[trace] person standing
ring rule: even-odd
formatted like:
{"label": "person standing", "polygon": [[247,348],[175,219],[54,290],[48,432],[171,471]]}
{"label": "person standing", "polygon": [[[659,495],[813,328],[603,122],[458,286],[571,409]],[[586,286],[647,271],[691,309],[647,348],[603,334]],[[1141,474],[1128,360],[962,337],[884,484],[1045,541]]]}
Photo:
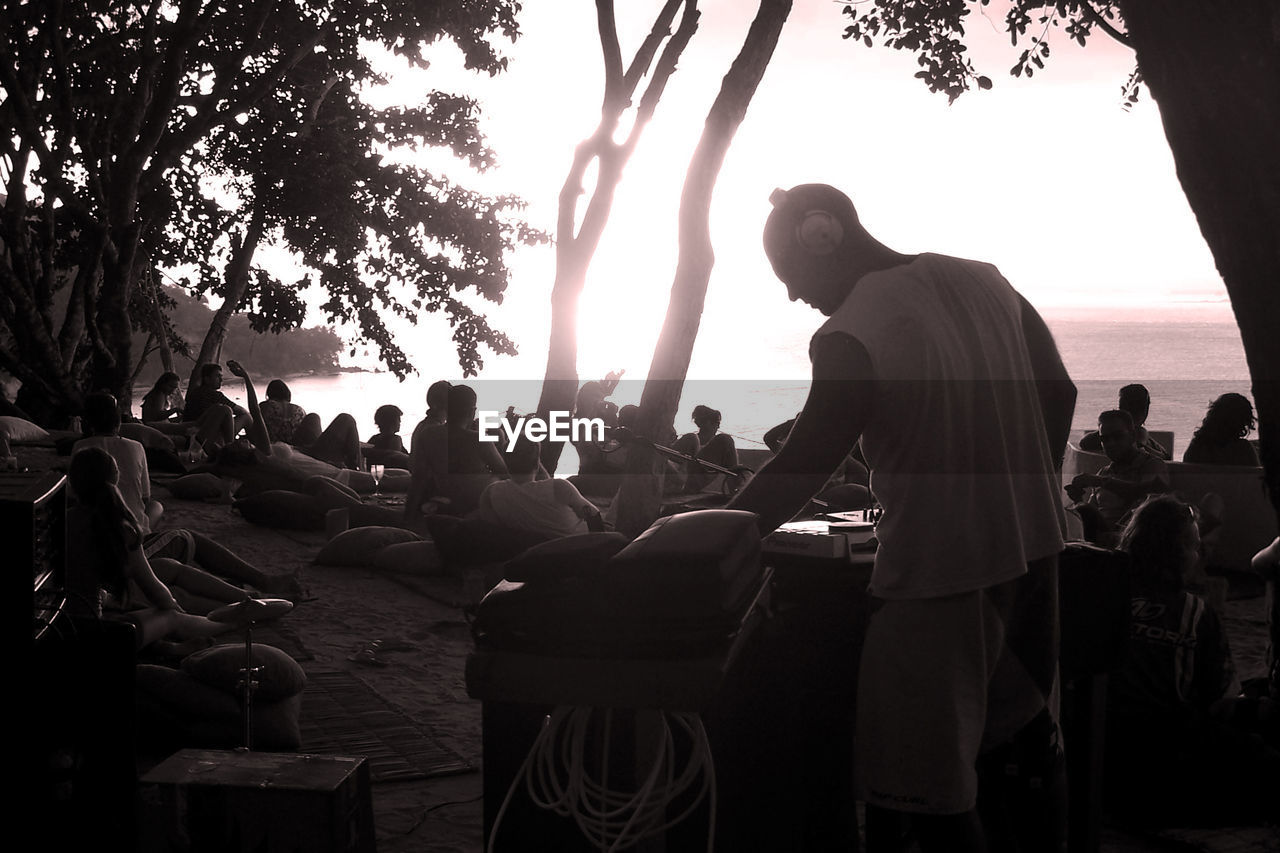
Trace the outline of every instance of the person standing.
{"label": "person standing", "polygon": [[868,846],[881,845],[889,829],[906,821],[924,850],[984,850],[996,826],[985,825],[977,810],[980,759],[1018,740],[1024,755],[1035,753],[1053,777],[1043,780],[1045,820],[1027,849],[1059,850],[1065,842],[1061,753],[1056,724],[1057,617],[1056,572],[1065,523],[1055,472],[1065,451],[1076,395],[1051,334],[1036,310],[989,264],[934,254],[904,255],[875,240],[864,228],[849,197],[830,185],[809,184],[774,193],[764,235],[765,252],[792,300],[800,299],[829,317],[810,342],[813,380],[803,409],[778,452],[728,505],[758,513],[761,532],[773,530],[807,502],[859,441],[883,512],[870,588],[874,601],[860,664],[856,716],[855,779],[859,797],[868,804]]}

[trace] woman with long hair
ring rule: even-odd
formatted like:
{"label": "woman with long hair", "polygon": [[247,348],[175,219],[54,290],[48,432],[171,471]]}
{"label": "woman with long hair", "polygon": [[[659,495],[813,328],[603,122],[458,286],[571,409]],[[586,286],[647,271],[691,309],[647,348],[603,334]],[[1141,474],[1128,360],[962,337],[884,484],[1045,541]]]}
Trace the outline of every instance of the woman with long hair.
{"label": "woman with long hair", "polygon": [[1239,393],[1224,393],[1210,404],[1201,425],[1196,429],[1183,457],[1183,462],[1258,467],[1260,463],[1256,450],[1246,437],[1256,424],[1253,408],[1249,399]]}
{"label": "woman with long hair", "polygon": [[[173,636],[180,644],[172,650],[179,653],[207,645],[207,639],[232,627],[187,612],[173,591],[155,573],[143,549],[143,529],[127,506],[117,486],[119,472],[115,460],[101,448],[91,447],[72,455],[68,477],[74,501],[68,510],[70,588],[97,617],[128,621],[136,627],[138,648],[148,647]],[[238,601],[248,597],[243,591],[223,584],[230,592],[225,596]],[[210,597],[215,604],[228,602]],[[200,592],[215,592],[211,587]],[[206,575],[210,581],[221,582]]]}

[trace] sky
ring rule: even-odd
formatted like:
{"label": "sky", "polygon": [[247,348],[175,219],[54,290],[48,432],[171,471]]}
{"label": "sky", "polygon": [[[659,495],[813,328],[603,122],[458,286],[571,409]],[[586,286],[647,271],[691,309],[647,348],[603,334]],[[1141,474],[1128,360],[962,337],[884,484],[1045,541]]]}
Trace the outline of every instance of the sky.
{"label": "sky", "polygon": [[[710,218],[716,259],[690,376],[768,378],[779,362],[770,342],[801,340],[822,321],[813,309],[789,301],[768,267],[759,239],[772,189],[807,182],[831,183],[851,195],[867,228],[881,241],[902,252],[938,252],[991,261],[1039,308],[1185,304],[1221,313],[1225,291],[1178,183],[1157,110],[1147,93],[1133,110],[1123,110],[1121,88],[1132,66],[1132,52],[1099,33],[1082,49],[1055,31],[1048,66],[1029,81],[1008,76],[1019,52],[1004,33],[999,2],[970,17],[968,45],[977,70],[995,81],[993,91],[967,93],[951,105],[916,81],[913,55],[844,41],[842,2],[796,0],[778,47],[720,174]],[[665,311],[676,259],[676,214],[685,171],[708,109],[755,13],[747,0],[704,0],[702,20],[626,172],[582,299],[579,367],[584,378],[625,367],[629,378],[644,376]],[[552,231],[556,204],[576,144],[596,128],[603,79],[593,3],[588,0],[527,0],[520,15],[522,37],[506,49],[509,71],[494,78],[461,72],[456,52],[444,46],[427,72],[396,72],[386,90],[371,97],[411,100],[426,87],[468,92],[483,104],[482,126],[501,166],[479,177],[428,153],[423,157],[469,187],[523,196],[531,222]],[[516,359],[488,355],[482,377],[539,379],[544,368],[554,256],[550,247],[518,251],[509,261],[514,275],[503,305],[484,308],[495,325],[511,334],[522,350]],[[424,372],[457,374],[445,329],[427,324],[402,337]],[[626,0],[618,4],[624,61],[633,52],[660,3]]]}

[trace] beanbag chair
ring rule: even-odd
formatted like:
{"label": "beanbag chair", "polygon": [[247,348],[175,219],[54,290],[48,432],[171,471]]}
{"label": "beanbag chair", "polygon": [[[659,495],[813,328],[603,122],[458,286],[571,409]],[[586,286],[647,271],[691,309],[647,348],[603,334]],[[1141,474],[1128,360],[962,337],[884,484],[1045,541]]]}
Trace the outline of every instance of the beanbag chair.
{"label": "beanbag chair", "polygon": [[421,541],[421,537],[412,531],[396,527],[370,526],[350,529],[340,533],[323,546],[315,559],[316,564],[339,566],[372,566],[376,557],[381,550],[389,546],[402,543]]}
{"label": "beanbag chair", "polygon": [[550,580],[567,578],[599,570],[608,560],[623,549],[630,542],[623,534],[615,532],[591,532],[559,538],[535,545],[507,562],[504,568],[504,579],[513,582],[529,582],[544,579]]}
{"label": "beanbag chair", "polygon": [[119,434],[123,437],[138,441],[145,448],[155,448],[173,451],[175,447],[172,438],[156,429],[140,422],[127,421],[120,424]]}
{"label": "beanbag chair", "polygon": [[[258,685],[254,692],[254,699],[269,702],[297,695],[305,689],[307,681],[305,672],[299,663],[279,648],[264,643],[254,643],[252,649],[252,666],[260,671],[257,675]],[[200,682],[236,695],[245,661],[244,647],[238,644],[220,644],[189,655],[183,659],[180,666],[181,670]]]}
{"label": "beanbag chair", "polygon": [[547,537],[475,519],[444,515],[434,515],[426,517],[426,525],[430,535],[446,565],[457,567],[473,566],[509,560],[534,545],[546,541]]}
{"label": "beanbag chair", "polygon": [[14,416],[0,416],[0,432],[10,443],[31,442],[44,440],[50,438],[50,434],[45,430],[33,422]]}
{"label": "beanbag chair", "polygon": [[211,473],[205,472],[179,477],[168,484],[169,492],[178,498],[189,500],[200,500],[220,497],[224,492],[224,485],[222,479]]}
{"label": "beanbag chair", "polygon": [[[141,664],[135,667],[135,688],[139,721],[138,734],[144,742],[174,748],[186,747],[231,748],[243,745],[244,729],[241,703],[235,694],[202,682],[184,671],[156,665]],[[281,751],[297,750],[303,744],[300,728],[301,693],[274,701],[266,701],[256,692],[252,712],[254,748]],[[243,649],[238,646],[226,646],[237,652],[239,660],[243,664]]]}
{"label": "beanbag chair", "polygon": [[382,479],[378,485],[378,491],[395,494],[406,493],[410,485],[411,476],[408,470],[400,468],[386,468]]}
{"label": "beanbag chair", "polygon": [[374,569],[384,572],[417,575],[430,575],[439,574],[444,565],[433,541],[413,541],[390,545],[380,550],[373,560]]}
{"label": "beanbag chair", "polygon": [[323,476],[314,476],[305,481],[302,488],[304,493],[315,498],[323,504],[326,510],[331,509],[354,506],[361,503],[361,498],[354,490],[332,478]]}
{"label": "beanbag chair", "polygon": [[348,528],[377,526],[398,527],[403,519],[404,513],[402,508],[367,504],[358,504],[348,508]]}
{"label": "beanbag chair", "polygon": [[282,529],[303,530],[323,530],[326,508],[322,502],[313,496],[286,490],[269,490],[235,501],[232,507],[248,521],[264,526]]}

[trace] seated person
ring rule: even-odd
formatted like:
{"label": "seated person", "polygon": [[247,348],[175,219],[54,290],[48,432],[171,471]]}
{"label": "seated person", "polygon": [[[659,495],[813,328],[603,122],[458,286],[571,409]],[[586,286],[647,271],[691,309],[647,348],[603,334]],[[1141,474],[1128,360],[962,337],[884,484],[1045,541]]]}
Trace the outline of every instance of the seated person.
{"label": "seated person", "polygon": [[1183,457],[1184,462],[1207,464],[1256,467],[1261,464],[1256,450],[1246,436],[1256,425],[1252,404],[1247,397],[1236,393],[1227,393],[1220,396],[1211,403],[1200,427],[1196,429]]}
{"label": "seated person", "polygon": [[232,401],[221,392],[223,380],[222,367],[216,363],[202,364],[199,371],[199,384],[188,389],[181,420],[190,423],[202,423],[202,416],[213,406],[225,406],[231,413],[233,418],[232,437],[248,428],[251,418],[247,410]]}
{"label": "seated person", "polygon": [[[725,433],[718,432],[721,422],[721,412],[704,405],[696,405],[692,413],[692,419],[698,428],[697,432],[687,433],[678,438],[673,449],[685,455],[706,461],[724,468],[732,469],[738,465],[737,451],[733,438]],[[686,464],[685,492],[701,491],[715,478],[716,474],[691,462]]]}
{"label": "seated person", "polygon": [[141,419],[144,424],[154,428],[167,435],[187,435],[202,447],[210,450],[233,441],[235,426],[233,409],[220,403],[208,406],[196,420],[185,420],[183,416],[184,408],[178,391],[180,378],[176,373],[166,372],[157,379],[153,386],[143,397],[141,407]]}
{"label": "seated person", "polygon": [[1157,821],[1200,822],[1255,820],[1280,803],[1280,754],[1248,730],[1227,721],[1239,691],[1226,634],[1213,608],[1184,588],[1183,580],[1201,557],[1195,509],[1170,495],[1150,496],[1135,510],[1120,539],[1120,547],[1131,557],[1131,611],[1133,619],[1130,641],[1123,663],[1109,678],[1105,765],[1110,806],[1114,812]]}
{"label": "seated person", "polygon": [[610,371],[604,379],[585,382],[578,391],[575,401],[574,416],[580,418],[601,418],[607,427],[616,426],[618,409],[615,403],[607,399],[615,391],[623,371]]}
{"label": "seated person", "polygon": [[[1166,461],[1172,459],[1171,451],[1152,438],[1144,425],[1149,414],[1150,398],[1148,390],[1145,386],[1136,383],[1123,386],[1120,390],[1117,408],[1129,413],[1133,421],[1138,446],[1155,457]],[[1092,431],[1085,434],[1078,445],[1083,450],[1096,453],[1103,452],[1101,437],[1097,431]]]}
{"label": "seated person", "polygon": [[295,444],[305,443],[309,440],[314,440],[316,436],[304,434],[301,441],[295,439],[295,435],[307,414],[305,410],[291,401],[291,391],[285,382],[277,378],[270,381],[266,388],[266,399],[260,403],[260,411],[272,440]]}
{"label": "seated person", "polygon": [[414,453],[422,432],[429,426],[445,424],[447,420],[448,398],[451,383],[446,380],[438,380],[430,385],[426,393],[426,401],[427,409],[424,417],[416,426],[411,435],[409,450],[410,456]]}
{"label": "seated person", "polygon": [[399,434],[403,413],[396,405],[387,404],[377,408],[374,415],[374,421],[380,432],[371,438],[362,448],[365,457],[369,462],[407,470],[410,466],[410,456]]}
{"label": "seated person", "polygon": [[[601,443],[583,440],[575,441],[574,446],[579,458],[578,473],[568,479],[576,488],[586,493],[597,495],[611,495],[615,493],[626,471],[628,447],[613,438]],[[629,404],[620,408],[617,414],[617,426],[634,431],[639,411],[639,406]]]}
{"label": "seated person", "polygon": [[491,523],[543,536],[548,539],[603,529],[599,510],[578,491],[568,480],[555,478],[534,479],[538,471],[541,445],[521,435],[505,459],[511,478],[491,483],[481,495],[476,517]]}
{"label": "seated person", "polygon": [[[309,478],[318,475],[343,480],[342,471],[358,469],[362,459],[354,419],[348,414],[339,415],[325,432],[308,447],[295,448],[285,442],[271,441],[269,432],[263,420],[252,380],[239,362],[229,360],[228,367],[234,375],[243,378],[252,422],[245,438],[219,449],[204,469],[216,474],[240,480],[243,484],[239,496],[275,489],[300,491]],[[334,463],[335,458],[343,463],[343,468]]]}
{"label": "seated person", "polygon": [[478,431],[472,428],[476,412],[476,393],[468,385],[455,385],[448,390],[447,423],[427,426],[416,439],[411,456],[411,480],[405,503],[405,521],[412,529],[421,521],[425,504],[432,501],[444,513],[460,516],[470,515],[477,509],[481,494],[490,483],[510,476],[495,442],[481,441]]}
{"label": "seated person", "polygon": [[96,392],[86,396],[83,412],[83,424],[87,435],[72,446],[72,455],[91,447],[101,449],[113,458],[117,466],[117,487],[136,520],[140,531],[144,536],[151,532],[163,513],[164,507],[151,497],[150,475],[145,449],[138,441],[120,436],[121,418],[119,404],[114,396],[105,392]]}
{"label": "seated person", "polygon": [[134,624],[138,649],[166,644],[168,651],[181,654],[207,645],[209,637],[229,631],[234,625],[217,623],[186,612],[172,591],[156,575],[143,549],[143,533],[136,518],[125,504],[118,487],[119,470],[108,452],[93,446],[72,455],[68,477],[73,500],[68,506],[67,515],[69,557],[67,590],[75,605],[86,609],[99,618],[116,619]]}
{"label": "seated person", "polygon": [[359,468],[362,464],[357,426],[353,416],[341,412],[323,429],[320,414],[308,413],[301,407],[291,402],[291,390],[282,380],[276,379],[267,384],[268,399],[261,402],[259,408],[272,441],[288,444],[308,455],[341,468]]}
{"label": "seated person", "polygon": [[181,380],[176,372],[165,372],[156,381],[152,387],[143,397],[141,403],[141,420],[146,424],[155,426],[180,421],[183,408],[180,398],[175,400]]}
{"label": "seated person", "polygon": [[1096,474],[1081,473],[1064,487],[1081,519],[1086,540],[1097,544],[1109,545],[1113,543],[1128,515],[1146,496],[1170,491],[1168,468],[1164,461],[1139,447],[1131,416],[1124,410],[1105,410],[1099,417],[1099,432],[1104,452],[1111,461]]}

